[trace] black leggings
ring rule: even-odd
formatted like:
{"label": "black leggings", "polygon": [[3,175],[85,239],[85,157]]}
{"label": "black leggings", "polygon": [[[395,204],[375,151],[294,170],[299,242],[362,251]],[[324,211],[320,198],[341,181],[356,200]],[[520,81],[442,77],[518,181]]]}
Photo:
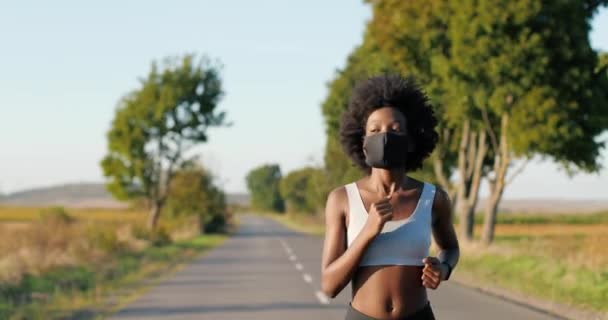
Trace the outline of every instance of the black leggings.
{"label": "black leggings", "polygon": [[[433,312],[429,301],[425,306],[412,314],[401,319],[403,320],[435,320]],[[379,320],[369,316],[353,308],[350,302],[346,314],[345,320]]]}

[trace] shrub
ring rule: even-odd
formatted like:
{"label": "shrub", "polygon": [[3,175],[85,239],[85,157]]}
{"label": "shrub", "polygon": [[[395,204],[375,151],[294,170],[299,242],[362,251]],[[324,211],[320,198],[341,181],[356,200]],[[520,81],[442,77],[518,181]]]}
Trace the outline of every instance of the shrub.
{"label": "shrub", "polygon": [[40,211],[40,215],[41,221],[45,224],[51,225],[62,224],[69,224],[75,221],[76,219],[70,215],[65,209],[66,208],[59,206],[54,207],[46,208]]}
{"label": "shrub", "polygon": [[124,251],[125,246],[118,238],[116,232],[113,228],[89,228],[87,235],[88,240],[96,247],[106,252]]}

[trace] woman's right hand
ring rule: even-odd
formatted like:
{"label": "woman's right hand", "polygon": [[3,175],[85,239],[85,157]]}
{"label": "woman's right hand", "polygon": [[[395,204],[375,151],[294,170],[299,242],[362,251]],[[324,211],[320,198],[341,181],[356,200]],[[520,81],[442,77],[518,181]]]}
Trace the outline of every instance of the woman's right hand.
{"label": "woman's right hand", "polygon": [[394,192],[396,187],[396,183],[394,181],[391,185],[390,191],[388,195],[383,196],[383,199],[379,201],[371,204],[370,208],[366,222],[364,228],[369,236],[373,238],[379,234],[383,228],[386,221],[391,220],[393,213],[393,207],[390,201]]}

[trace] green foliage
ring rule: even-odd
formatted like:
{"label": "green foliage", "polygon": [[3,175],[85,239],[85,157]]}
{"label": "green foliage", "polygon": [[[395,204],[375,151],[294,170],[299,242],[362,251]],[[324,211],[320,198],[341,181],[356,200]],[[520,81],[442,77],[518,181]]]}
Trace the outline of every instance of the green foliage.
{"label": "green foliage", "polygon": [[[511,115],[507,134],[512,144],[510,148],[515,154],[529,156],[536,154],[552,157],[567,169],[572,165],[587,172],[599,169],[598,155],[602,144],[594,139],[608,126],[605,91],[608,87],[605,75],[596,74],[597,54],[590,46],[588,36],[590,19],[592,12],[582,1],[548,2],[544,3],[528,0],[493,2],[472,0],[454,4],[447,22],[450,41],[449,58],[444,76],[446,89],[457,88],[469,93],[473,109],[489,113],[489,120],[483,123],[500,135],[500,116],[506,113]],[[461,91],[453,92],[450,96],[463,95]]]}
{"label": "green foliage", "polygon": [[118,238],[115,230],[111,228],[97,228],[91,225],[88,229],[86,234],[88,241],[92,243],[93,247],[98,248],[106,252],[117,252],[124,251],[125,247],[125,244],[121,242]]}
{"label": "green foliage", "polygon": [[281,179],[279,187],[281,195],[286,203],[287,211],[294,212],[312,213],[313,214],[318,212],[318,210],[323,208],[324,202],[329,192],[327,184],[325,171],[322,169],[308,167],[293,171]]}
{"label": "green foliage", "polygon": [[152,232],[151,237],[150,239],[153,246],[158,247],[169,245],[172,242],[169,234],[168,233],[165,228],[160,227]]}
{"label": "green foliage", "polygon": [[137,223],[131,226],[131,232],[133,236],[134,237],[138,239],[147,240],[150,238],[151,230],[147,229],[142,225]]}
{"label": "green foliage", "polygon": [[598,68],[597,69],[598,73],[603,71],[604,72],[608,72],[608,52],[603,52],[599,54],[598,64]]}
{"label": "green foliage", "polygon": [[40,217],[41,223],[51,225],[55,225],[59,224],[62,225],[71,223],[77,220],[73,217],[67,212],[64,207],[58,206],[54,206],[56,207],[51,207],[40,210]]}
{"label": "green foliage", "polygon": [[606,75],[596,71],[598,56],[590,47],[588,37],[590,17],[599,5],[607,1],[576,1],[542,2],[530,0],[508,1],[490,1],[472,0],[455,2],[446,0],[416,1],[385,0],[372,2],[375,15],[368,27],[382,51],[394,61],[398,70],[415,75],[423,83],[439,110],[441,130],[458,128],[465,118],[470,120],[474,130],[489,130],[500,136],[500,117],[506,113],[511,114],[508,131],[509,150],[517,156],[530,156],[534,154],[551,157],[568,169],[573,165],[582,170],[591,171],[599,169],[598,156],[602,143],[594,140],[608,125],[606,103]]}
{"label": "green foliage", "polygon": [[161,70],[154,62],[147,78],[141,80],[141,86],[123,97],[118,106],[111,128],[108,133],[108,153],[101,163],[104,174],[109,179],[108,190],[119,199],[131,199],[143,197],[155,205],[161,206],[167,195],[168,186],[175,170],[185,161],[184,153],[197,143],[207,142],[207,129],[211,127],[225,125],[225,112],[217,112],[217,106],[223,94],[218,68],[205,57],[197,61],[193,55],[187,55],[181,58],[166,59]]}
{"label": "green foliage", "polygon": [[267,211],[284,212],[284,202],[280,194],[279,185],[282,175],[279,165],[275,164],[266,164],[253,169],[249,172],[246,178],[247,185],[251,198],[251,205],[254,209]]}
{"label": "green foliage", "polygon": [[[87,291],[95,287],[95,273],[85,266],[74,266],[72,267],[62,267],[51,270],[41,275],[26,274],[19,283],[11,284],[8,283],[0,285],[0,319],[7,319],[11,316],[15,319],[23,319],[16,316],[25,314],[31,315],[33,310],[19,310],[17,307],[21,305],[36,304],[34,300],[34,296],[41,296],[46,297],[61,293],[67,293]],[[47,318],[42,316],[36,319]],[[30,319],[28,316],[24,319]]]}
{"label": "green foliage", "polygon": [[226,204],[225,193],[214,184],[214,180],[211,174],[201,166],[192,162],[191,164],[177,171],[171,183],[170,191],[165,208],[169,216],[177,218],[186,216],[195,215],[199,216],[200,222],[203,228],[204,232],[219,232],[224,229],[226,222],[227,208]]}
{"label": "green foliage", "polygon": [[146,228],[139,224],[132,225],[131,231],[134,237],[138,239],[149,241],[152,245],[158,247],[167,245],[171,243],[171,238],[166,228],[162,227],[162,226],[154,230],[149,230],[151,229]]}
{"label": "green foliage", "polygon": [[[374,38],[380,49],[395,65],[398,71],[416,76],[430,95],[439,117],[440,142],[433,156],[434,164],[443,171],[442,185],[446,185],[458,157],[460,182],[456,200],[461,202],[456,207],[460,214],[467,214],[465,198],[470,200],[478,195],[468,193],[479,189],[472,188],[470,177],[477,176],[488,180],[491,190],[490,205],[486,208],[487,223],[484,229],[484,242],[489,243],[492,239],[496,209],[504,191],[505,182],[511,178],[508,168],[516,158],[531,158],[536,155],[551,158],[571,174],[576,170],[597,172],[601,167],[599,153],[605,143],[597,138],[608,126],[608,75],[598,62],[597,53],[590,47],[588,34],[590,27],[589,21],[598,6],[608,1],[572,1],[502,0],[498,1],[478,0],[453,1],[443,0],[415,1],[382,0],[372,1],[373,17],[369,24],[369,34]],[[476,151],[481,150],[463,136],[470,124],[471,133],[486,138],[488,147],[479,167],[470,170]],[[463,236],[469,236],[470,231],[463,228]],[[469,225],[464,220],[462,226]]]}

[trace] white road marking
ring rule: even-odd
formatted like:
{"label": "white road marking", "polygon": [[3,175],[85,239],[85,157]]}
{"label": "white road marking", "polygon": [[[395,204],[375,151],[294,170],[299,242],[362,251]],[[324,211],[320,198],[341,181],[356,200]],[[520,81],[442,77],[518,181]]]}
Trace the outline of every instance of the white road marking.
{"label": "white road marking", "polygon": [[324,293],[320,291],[316,291],[316,296],[320,303],[323,304],[328,304],[330,303],[329,299]]}
{"label": "white road marking", "polygon": [[305,280],[307,283],[311,283],[312,282],[312,278],[309,274],[305,273],[303,275],[304,282]]}
{"label": "white road marking", "polygon": [[291,255],[292,254],[292,250],[286,243],[283,239],[280,239],[280,241],[285,250],[286,250],[287,254]]}
{"label": "white road marking", "polygon": [[[289,260],[296,262],[297,258],[295,254],[293,254],[293,251],[287,244],[283,239],[279,239],[280,242],[283,247],[289,256]],[[315,295],[321,304],[329,304],[330,302],[329,298],[322,292],[317,290],[315,293]],[[303,273],[302,275],[305,282],[306,282],[310,284],[312,283],[312,276],[307,273]],[[300,263],[295,263],[295,268],[300,271],[302,271],[304,266]]]}

